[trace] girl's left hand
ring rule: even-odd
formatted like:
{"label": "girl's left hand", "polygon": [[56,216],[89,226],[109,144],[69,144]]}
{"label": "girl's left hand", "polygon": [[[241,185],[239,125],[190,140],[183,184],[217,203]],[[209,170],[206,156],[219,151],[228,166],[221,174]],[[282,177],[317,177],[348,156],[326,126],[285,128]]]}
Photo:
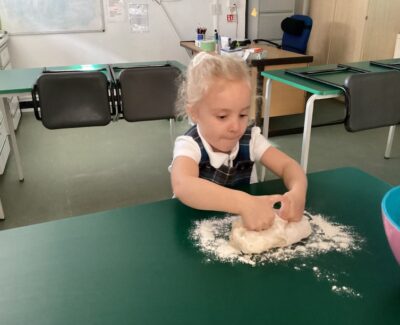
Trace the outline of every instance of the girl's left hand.
{"label": "girl's left hand", "polygon": [[281,218],[288,221],[293,221],[295,222],[300,221],[303,215],[305,207],[305,195],[300,194],[293,191],[288,191],[282,196],[281,205],[278,213]]}

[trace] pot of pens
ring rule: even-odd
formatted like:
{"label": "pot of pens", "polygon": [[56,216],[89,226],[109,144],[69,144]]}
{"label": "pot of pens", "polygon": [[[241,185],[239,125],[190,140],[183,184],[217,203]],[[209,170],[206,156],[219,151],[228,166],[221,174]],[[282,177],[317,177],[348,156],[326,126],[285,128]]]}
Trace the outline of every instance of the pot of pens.
{"label": "pot of pens", "polygon": [[201,47],[201,42],[206,39],[206,34],[207,28],[202,27],[198,27],[196,30],[196,35],[195,44],[197,47]]}

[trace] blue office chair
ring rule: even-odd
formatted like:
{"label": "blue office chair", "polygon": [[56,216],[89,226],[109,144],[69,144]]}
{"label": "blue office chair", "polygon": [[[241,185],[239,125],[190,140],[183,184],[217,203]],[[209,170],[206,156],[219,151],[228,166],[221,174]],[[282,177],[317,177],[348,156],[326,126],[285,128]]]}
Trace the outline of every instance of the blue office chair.
{"label": "blue office chair", "polygon": [[295,52],[301,54],[305,54],[313,23],[311,18],[309,16],[301,15],[293,15],[284,19],[281,23],[281,27],[284,33],[283,32],[282,44],[277,43],[269,40],[261,39],[255,39],[254,41],[255,43],[262,42],[266,42],[284,50]]}

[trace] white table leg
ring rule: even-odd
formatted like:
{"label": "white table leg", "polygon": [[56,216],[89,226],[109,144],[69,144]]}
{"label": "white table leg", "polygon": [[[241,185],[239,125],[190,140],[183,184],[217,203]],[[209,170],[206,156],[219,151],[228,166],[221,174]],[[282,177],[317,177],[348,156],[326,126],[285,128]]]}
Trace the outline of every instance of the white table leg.
{"label": "white table leg", "polygon": [[391,127],[390,125],[388,136],[386,148],[384,156],[384,158],[389,159],[391,155],[391,150],[393,142],[394,135],[395,133],[396,125],[392,125]]}
{"label": "white table leg", "polygon": [[0,219],[5,219],[5,216],[1,201],[0,199]]}
{"label": "white table leg", "polygon": [[303,135],[302,149],[301,154],[301,161],[300,163],[305,173],[307,172],[310,141],[311,130],[312,126],[312,121],[314,105],[315,100],[322,99],[326,99],[336,97],[339,95],[312,95],[307,101],[306,105],[305,116]]}
{"label": "white table leg", "polygon": [[[270,111],[271,99],[272,79],[268,79],[266,80],[265,97],[264,115],[263,120],[263,129],[262,131],[265,138],[268,139],[269,125]],[[264,167],[265,166],[261,166],[261,174],[259,178],[260,181],[263,181],[265,178],[266,171]]]}
{"label": "white table leg", "polygon": [[270,112],[271,98],[272,81],[271,79],[267,79],[266,83],[265,96],[265,105],[264,109],[263,126],[263,131],[264,137],[268,139],[269,125]]}
{"label": "white table leg", "polygon": [[3,97],[3,103],[4,105],[2,106],[3,114],[6,124],[5,123],[6,129],[6,131],[10,141],[13,154],[14,155],[17,166],[19,180],[22,181],[24,180],[23,172],[20,155],[14,130],[13,123],[10,112],[8,99],[7,97]]}
{"label": "white table leg", "polygon": [[302,149],[301,154],[301,165],[305,173],[307,172],[308,159],[309,153],[310,138],[312,125],[312,121],[314,105],[314,101],[316,100],[316,95],[312,95],[307,101],[306,105],[305,114],[304,126],[303,133]]}
{"label": "white table leg", "polygon": [[170,127],[170,138],[172,146],[172,148],[174,147],[175,137],[176,132],[175,129],[175,120],[172,118],[169,119]]}

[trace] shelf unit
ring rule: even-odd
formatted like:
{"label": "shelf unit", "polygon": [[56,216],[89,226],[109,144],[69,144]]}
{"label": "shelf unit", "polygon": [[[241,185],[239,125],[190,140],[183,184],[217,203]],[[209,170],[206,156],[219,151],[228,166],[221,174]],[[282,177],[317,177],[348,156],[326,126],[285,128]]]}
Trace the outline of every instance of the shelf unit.
{"label": "shelf unit", "polygon": [[[6,129],[5,117],[2,113],[2,110],[0,110],[0,176],[4,173],[5,168],[10,152],[10,144],[7,136],[8,132]],[[0,101],[0,105],[5,105],[4,109],[9,110],[12,118],[14,130],[17,130],[21,116],[18,98],[15,96],[9,96],[3,100]],[[8,69],[12,69],[8,47],[8,35],[5,33],[0,35],[0,69],[3,70]]]}

